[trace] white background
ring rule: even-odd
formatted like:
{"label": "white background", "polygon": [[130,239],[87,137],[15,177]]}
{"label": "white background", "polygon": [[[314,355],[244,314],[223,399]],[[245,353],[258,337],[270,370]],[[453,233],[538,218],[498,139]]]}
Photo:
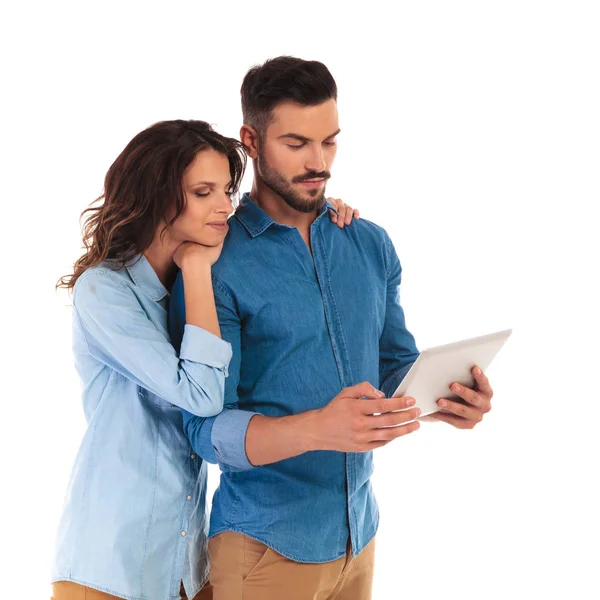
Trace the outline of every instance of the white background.
{"label": "white background", "polygon": [[325,62],[338,82],[341,134],[329,192],[360,208],[364,217],[388,227],[404,268],[402,295],[408,324],[421,348],[512,326],[515,332],[488,372],[495,389],[494,409],[473,432],[460,432],[442,424],[425,424],[417,433],[377,452],[374,482],[382,510],[374,591],[374,599],[598,598],[598,450],[598,216],[600,193],[600,24],[596,1],[426,1],[387,3],[371,1],[365,3],[301,2],[88,3],[20,2],[0,15],[2,61],[1,134],[3,352],[2,367],[2,598],[47,598],[54,534],[71,465],[85,426],[70,351],[70,312],[67,295],[54,293],[54,283],[80,254],[78,214],[101,192],[105,171],[132,136],[156,120],[197,117],[212,122],[221,133],[237,137],[240,125],[239,88],[246,69],[270,57],[286,53]]}

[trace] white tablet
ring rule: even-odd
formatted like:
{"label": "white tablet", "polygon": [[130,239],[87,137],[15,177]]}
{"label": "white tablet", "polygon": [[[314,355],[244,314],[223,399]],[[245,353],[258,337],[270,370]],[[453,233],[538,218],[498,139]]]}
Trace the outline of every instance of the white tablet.
{"label": "white tablet", "polygon": [[512,332],[512,328],[486,335],[463,340],[423,350],[393,395],[394,397],[407,396],[415,398],[417,407],[421,409],[421,417],[440,410],[436,403],[441,397],[456,401],[458,397],[448,388],[452,383],[457,382],[469,388],[473,387],[474,381],[471,371],[474,366],[480,367],[484,372]]}

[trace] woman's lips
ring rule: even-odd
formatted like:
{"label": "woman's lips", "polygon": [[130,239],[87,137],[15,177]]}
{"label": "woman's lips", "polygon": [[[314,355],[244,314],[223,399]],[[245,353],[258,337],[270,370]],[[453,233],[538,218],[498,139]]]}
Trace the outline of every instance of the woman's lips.
{"label": "woman's lips", "polygon": [[218,231],[222,232],[226,232],[228,230],[228,226],[227,222],[221,222],[223,223],[215,222],[213,223],[208,223],[207,225],[213,228]]}

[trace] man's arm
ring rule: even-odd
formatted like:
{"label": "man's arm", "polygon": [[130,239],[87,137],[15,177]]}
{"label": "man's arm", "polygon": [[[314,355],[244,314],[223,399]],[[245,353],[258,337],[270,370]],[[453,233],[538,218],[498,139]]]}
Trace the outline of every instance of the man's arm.
{"label": "man's arm", "polygon": [[386,397],[391,397],[419,355],[413,335],[406,328],[404,312],[400,302],[399,290],[401,281],[401,265],[391,239],[386,233],[385,241],[386,245],[387,271],[386,312],[384,327],[380,340],[380,389],[385,393]]}
{"label": "man's arm", "polygon": [[[390,238],[386,235],[388,266],[388,279],[385,326],[380,341],[380,387],[388,398],[392,395],[418,356],[414,338],[406,328],[404,314],[399,297],[399,289],[401,278],[401,266]],[[482,420],[484,414],[490,411],[493,391],[485,374],[475,366],[472,371],[476,386],[472,390],[457,383],[451,384],[450,390],[464,400],[466,404],[443,398],[437,401],[441,411],[430,414],[422,420],[431,421],[443,421],[461,429],[471,429]]]}

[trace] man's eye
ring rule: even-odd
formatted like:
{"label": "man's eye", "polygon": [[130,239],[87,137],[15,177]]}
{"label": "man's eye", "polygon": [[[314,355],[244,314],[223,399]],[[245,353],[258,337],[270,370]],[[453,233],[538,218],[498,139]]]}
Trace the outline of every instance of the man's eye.
{"label": "man's eye", "polygon": [[305,144],[296,145],[292,145],[288,144],[288,146],[290,149],[297,150],[303,147],[304,145]]}
{"label": "man's eye", "polygon": [[324,142],[324,145],[330,147],[335,146],[336,144],[336,142],[334,141],[330,142]]}

